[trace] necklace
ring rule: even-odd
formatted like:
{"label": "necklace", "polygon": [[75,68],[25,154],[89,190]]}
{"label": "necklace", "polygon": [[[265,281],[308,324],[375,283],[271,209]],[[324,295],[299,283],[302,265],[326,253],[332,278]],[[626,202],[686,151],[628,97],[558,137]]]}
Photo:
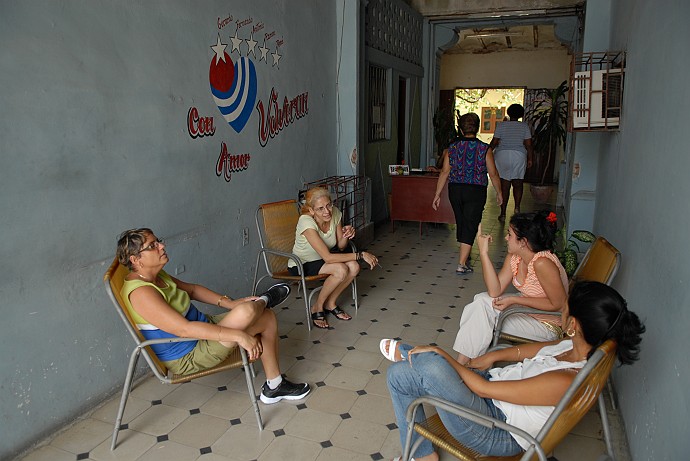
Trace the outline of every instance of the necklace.
{"label": "necklace", "polygon": [[145,281],[150,283],[154,283],[155,281],[155,277],[153,280],[149,280],[142,275],[141,274],[137,274],[141,279]]}

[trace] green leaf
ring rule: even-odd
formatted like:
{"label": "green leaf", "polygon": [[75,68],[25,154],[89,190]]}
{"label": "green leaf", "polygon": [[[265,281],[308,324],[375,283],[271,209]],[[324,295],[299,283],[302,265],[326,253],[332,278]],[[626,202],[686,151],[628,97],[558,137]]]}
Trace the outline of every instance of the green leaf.
{"label": "green leaf", "polygon": [[577,258],[577,254],[575,251],[568,249],[563,252],[562,258],[562,262],[567,275],[570,277],[574,274],[578,264]]}
{"label": "green leaf", "polygon": [[582,242],[589,243],[593,243],[596,239],[596,237],[592,232],[584,230],[576,230],[571,234],[571,238],[574,238]]}

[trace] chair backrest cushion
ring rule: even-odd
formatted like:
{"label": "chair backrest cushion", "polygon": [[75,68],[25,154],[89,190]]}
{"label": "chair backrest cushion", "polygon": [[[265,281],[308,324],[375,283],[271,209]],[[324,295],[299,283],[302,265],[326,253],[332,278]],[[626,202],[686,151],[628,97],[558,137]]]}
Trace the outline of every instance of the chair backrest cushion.
{"label": "chair backrest cushion", "polygon": [[[263,247],[287,253],[292,253],[295,240],[295,232],[299,218],[299,214],[295,200],[287,200],[283,201],[264,204],[259,207],[257,218],[257,225]],[[266,262],[268,270],[273,273],[286,271],[288,258],[274,255],[268,255]]]}
{"label": "chair backrest cushion", "polygon": [[609,285],[620,261],[620,252],[603,237],[598,237],[592,245],[574,274],[571,280],[571,284],[579,280],[596,281]]}

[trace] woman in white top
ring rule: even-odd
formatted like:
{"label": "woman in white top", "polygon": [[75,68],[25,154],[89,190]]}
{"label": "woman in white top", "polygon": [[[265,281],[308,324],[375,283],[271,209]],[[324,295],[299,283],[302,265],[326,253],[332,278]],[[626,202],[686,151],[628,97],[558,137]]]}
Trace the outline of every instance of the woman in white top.
{"label": "woman in white top", "polygon": [[[580,282],[574,286],[568,299],[568,307],[562,314],[567,339],[541,343],[533,343],[490,352],[474,359],[466,366],[461,365],[451,356],[437,346],[411,346],[387,339],[381,340],[381,352],[394,363],[388,368],[387,381],[400,433],[402,444],[407,432],[406,411],[412,400],[425,395],[436,396],[506,422],[536,436],[572,382],[579,370],[597,347],[610,338],[616,341],[618,358],[622,364],[630,364],[638,358],[641,335],[645,329],[636,314],[627,310],[626,302],[612,287],[596,282]],[[438,408],[438,412],[445,427],[456,439],[468,447],[488,456],[509,456],[518,454],[528,446],[524,440],[502,429],[486,427]],[[429,441],[425,440],[413,454],[416,461],[437,461],[439,457]],[[488,370],[494,362],[518,361],[506,367]],[[416,417],[421,423],[425,418],[424,411],[418,411]]]}
{"label": "woman in white top", "polygon": [[506,210],[512,184],[515,209],[515,213],[519,213],[523,191],[523,182],[526,170],[532,165],[533,149],[530,129],[527,123],[518,121],[524,116],[524,107],[519,104],[511,104],[506,111],[510,119],[497,125],[490,147],[494,150],[494,156],[496,167],[500,176],[503,201],[501,205],[501,212],[498,219],[503,222],[506,217]]}
{"label": "woman in white top", "polygon": [[[326,312],[341,320],[350,320],[351,316],[336,304],[339,296],[358,274],[360,269],[359,262],[364,260],[372,269],[379,262],[375,255],[367,252],[341,253],[355,235],[355,229],[349,225],[342,226],[342,212],[333,206],[328,190],[320,187],[308,189],[305,195],[305,202],[297,226],[293,253],[300,258],[306,275],[328,274],[329,276],[325,281],[317,299],[312,308],[312,322],[317,328],[328,329],[329,324],[326,318]],[[298,267],[291,259],[288,263],[288,270],[294,275],[298,275]]]}

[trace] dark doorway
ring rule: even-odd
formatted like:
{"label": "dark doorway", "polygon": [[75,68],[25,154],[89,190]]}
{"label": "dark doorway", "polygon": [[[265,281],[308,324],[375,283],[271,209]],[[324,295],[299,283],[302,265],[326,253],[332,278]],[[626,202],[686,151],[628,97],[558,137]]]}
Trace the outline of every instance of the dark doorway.
{"label": "dark doorway", "polygon": [[397,131],[397,149],[396,164],[405,164],[406,135],[407,133],[406,116],[406,78],[399,78],[398,104]]}

